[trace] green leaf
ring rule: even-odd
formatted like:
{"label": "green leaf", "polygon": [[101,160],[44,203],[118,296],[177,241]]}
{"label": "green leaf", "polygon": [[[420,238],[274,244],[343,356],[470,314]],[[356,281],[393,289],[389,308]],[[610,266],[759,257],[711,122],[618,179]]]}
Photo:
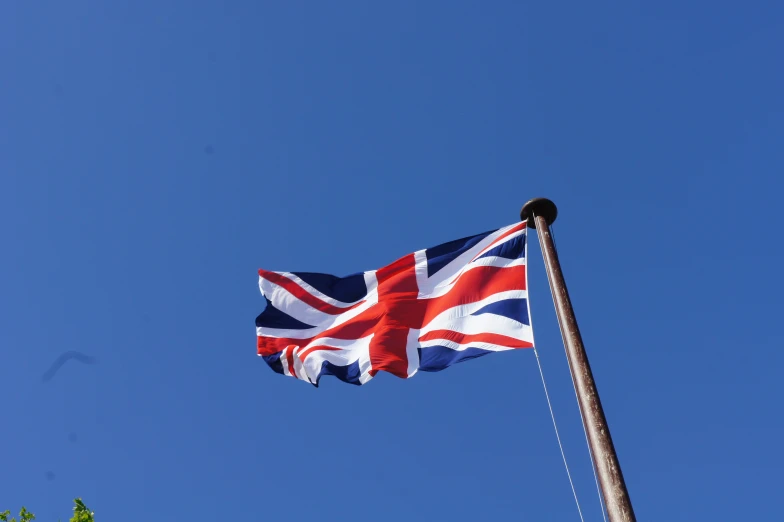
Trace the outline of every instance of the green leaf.
{"label": "green leaf", "polygon": [[20,514],[20,522],[29,522],[35,519],[35,515],[27,510],[24,506],[23,506],[20,511],[19,516]]}
{"label": "green leaf", "polygon": [[73,507],[74,515],[70,520],[70,522],[94,522],[94,513],[90,511],[81,499],[79,498],[74,499],[75,506]]}

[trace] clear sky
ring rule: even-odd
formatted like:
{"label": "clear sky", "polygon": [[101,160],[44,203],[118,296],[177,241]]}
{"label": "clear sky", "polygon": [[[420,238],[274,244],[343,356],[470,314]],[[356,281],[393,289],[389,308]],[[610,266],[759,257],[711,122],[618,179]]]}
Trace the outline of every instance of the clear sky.
{"label": "clear sky", "polygon": [[[772,520],[779,511],[784,429],[780,380],[782,366],[780,205],[784,164],[784,9],[780,2],[494,2],[34,1],[0,1],[0,368],[2,375],[0,449],[0,510],[29,506],[42,521],[68,517],[71,498],[82,495],[103,522],[162,520],[381,521],[578,520],[531,350],[497,354],[405,381],[385,374],[358,388],[326,377],[319,389],[273,373],[256,354],[254,319],[263,306],[256,269],[318,271],[342,275],[380,267],[409,252],[513,223],[527,198],[546,195],[561,208],[555,229],[565,274],[639,520]],[[530,284],[535,333],[586,521],[601,521],[589,460],[538,246],[532,234]],[[47,383],[41,377],[60,354],[72,349],[98,359],[92,366],[71,360]]]}

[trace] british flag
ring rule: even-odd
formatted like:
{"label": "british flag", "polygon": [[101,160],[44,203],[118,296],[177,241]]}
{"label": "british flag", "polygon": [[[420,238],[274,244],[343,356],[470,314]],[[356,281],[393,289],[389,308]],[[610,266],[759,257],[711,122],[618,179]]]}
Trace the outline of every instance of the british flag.
{"label": "british flag", "polygon": [[261,292],[266,300],[266,309],[256,318],[258,352],[274,371],[318,385],[321,375],[332,375],[345,382],[362,385],[382,370],[402,378],[410,378],[419,371],[440,371],[453,364],[498,351],[533,347],[527,288],[526,249],[526,226],[524,222],[493,231],[457,240],[410,254],[380,269],[343,277],[319,273],[259,271]]}

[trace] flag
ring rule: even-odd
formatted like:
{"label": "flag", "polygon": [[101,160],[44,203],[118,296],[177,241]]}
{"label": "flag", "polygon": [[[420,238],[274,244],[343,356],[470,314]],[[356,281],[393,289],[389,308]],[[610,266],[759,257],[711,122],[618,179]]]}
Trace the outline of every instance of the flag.
{"label": "flag", "polygon": [[522,222],[493,231],[453,241],[409,254],[380,269],[342,277],[319,273],[259,271],[261,292],[266,301],[266,307],[256,320],[258,353],[275,372],[318,385],[321,376],[332,375],[345,382],[362,385],[382,370],[402,378],[411,377],[419,371],[440,371],[453,364],[495,352],[533,346],[527,289],[526,248],[526,224]]}

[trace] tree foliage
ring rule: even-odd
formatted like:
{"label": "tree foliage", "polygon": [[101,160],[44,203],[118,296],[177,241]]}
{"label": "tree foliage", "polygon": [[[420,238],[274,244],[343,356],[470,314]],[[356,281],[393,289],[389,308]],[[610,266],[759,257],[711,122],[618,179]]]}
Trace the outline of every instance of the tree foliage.
{"label": "tree foliage", "polygon": [[[70,521],[71,522],[95,522],[94,516],[94,512],[90,511],[80,497],[74,500],[75,505],[73,508],[74,514]],[[9,519],[10,513],[9,509],[0,513],[0,522],[30,522],[36,519],[34,514],[30,512],[24,507],[22,507],[19,513],[19,519],[13,518]]]}
{"label": "tree foliage", "polygon": [[[35,519],[35,515],[29,511],[23,506],[20,511],[19,514],[20,517],[19,522],[27,522],[31,521]],[[17,522],[17,518],[11,518],[9,521],[10,511],[6,510],[0,514],[0,521],[4,522]]]}
{"label": "tree foliage", "polygon": [[70,522],[94,522],[94,512],[91,511],[86,507],[81,498],[78,498],[74,500],[75,505],[73,509],[74,511],[74,516],[70,520]]}

